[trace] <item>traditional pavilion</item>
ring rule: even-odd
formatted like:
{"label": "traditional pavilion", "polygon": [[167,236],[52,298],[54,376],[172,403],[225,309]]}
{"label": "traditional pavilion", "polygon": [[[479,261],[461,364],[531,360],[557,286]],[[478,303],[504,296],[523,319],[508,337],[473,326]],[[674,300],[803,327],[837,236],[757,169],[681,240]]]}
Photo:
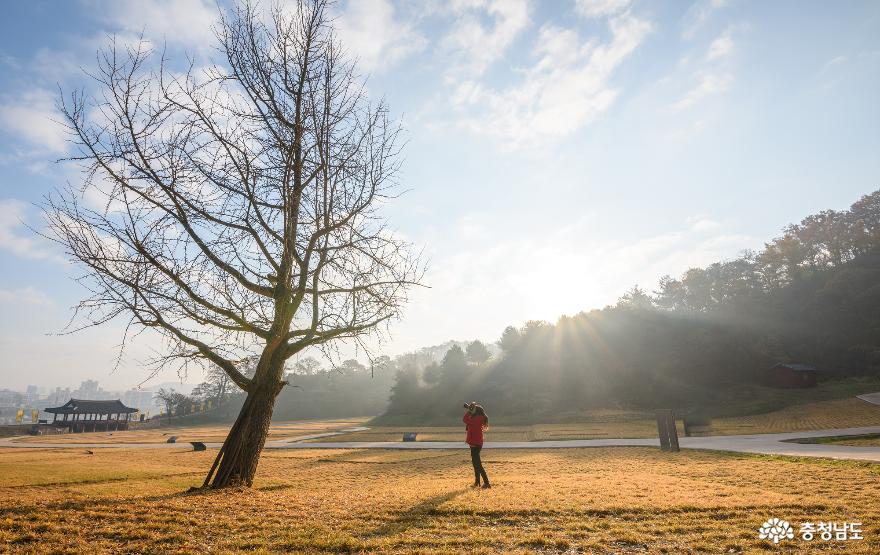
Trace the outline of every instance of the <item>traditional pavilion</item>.
{"label": "traditional pavilion", "polygon": [[61,407],[46,408],[44,412],[53,413],[53,425],[66,425],[71,433],[105,431],[127,430],[131,414],[136,413],[137,409],[127,407],[119,400],[87,400],[71,399]]}

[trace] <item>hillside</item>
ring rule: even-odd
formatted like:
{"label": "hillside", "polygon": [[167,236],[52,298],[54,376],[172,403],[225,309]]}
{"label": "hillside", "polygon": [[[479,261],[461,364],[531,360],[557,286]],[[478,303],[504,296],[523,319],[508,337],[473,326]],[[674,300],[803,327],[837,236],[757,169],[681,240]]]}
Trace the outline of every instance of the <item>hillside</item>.
{"label": "hillside", "polygon": [[635,286],[613,306],[561,318],[554,324],[533,320],[520,328],[508,327],[500,338],[502,356],[482,364],[468,362],[460,349],[451,349],[441,363],[424,369],[400,367],[385,421],[431,421],[458,413],[462,400],[479,399],[496,415],[510,419],[545,420],[594,408],[649,409],[672,406],[683,413],[740,413],[761,406],[766,412],[780,407],[781,399],[762,386],[767,368],[778,362],[808,362],[818,367],[820,381],[831,382],[855,377],[874,378],[880,376],[880,190],[862,198],[847,211],[824,211],[787,227],[759,253],[747,252],[737,259],[691,269],[678,279],[665,276],[651,295]]}

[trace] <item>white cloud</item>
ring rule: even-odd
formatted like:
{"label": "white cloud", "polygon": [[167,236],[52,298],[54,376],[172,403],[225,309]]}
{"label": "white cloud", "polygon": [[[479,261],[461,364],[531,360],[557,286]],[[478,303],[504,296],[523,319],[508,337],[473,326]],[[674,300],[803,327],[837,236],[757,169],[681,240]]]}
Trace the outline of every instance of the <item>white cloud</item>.
{"label": "white cloud", "polygon": [[[448,82],[462,78],[474,78],[480,76],[493,63],[501,58],[517,37],[530,23],[531,3],[527,0],[458,0],[452,3],[452,11],[456,18],[451,27],[452,31],[442,39],[442,47],[453,59],[446,76]],[[485,22],[487,18],[491,20],[490,25]]]}
{"label": "white cloud", "polygon": [[700,217],[689,219],[690,229],[695,232],[701,232],[710,231],[718,228],[722,225],[720,223],[710,218]]}
{"label": "white cloud", "polygon": [[652,28],[651,24],[628,13],[609,19],[611,40],[603,44],[592,38],[582,38],[576,30],[547,25],[540,30],[532,55],[535,63],[523,72],[524,76],[520,83],[502,90],[494,90],[472,81],[466,81],[458,86],[451,98],[453,103],[463,114],[463,125],[474,132],[493,135],[504,138],[508,145],[518,146],[567,135],[587,125],[611,106],[618,94],[609,81],[613,72],[642,42]]}
{"label": "white cloud", "polygon": [[732,75],[727,73],[703,72],[696,76],[697,84],[690,90],[677,102],[672,106],[673,110],[682,110],[688,108],[707,97],[712,95],[721,93],[729,89],[734,80]]}
{"label": "white cloud", "polygon": [[147,38],[151,38],[159,44],[179,45],[194,51],[208,54],[217,42],[212,27],[218,20],[219,12],[215,3],[208,0],[92,0],[87,2],[95,15],[103,21],[114,26],[115,30],[136,36],[144,32]]}
{"label": "white cloud", "polygon": [[[691,225],[625,240],[603,237],[602,231],[596,228],[591,216],[532,235],[511,236],[506,228],[486,215],[485,232],[477,242],[467,233],[444,234],[438,241],[444,252],[436,254],[426,281],[432,289],[417,291],[416,300],[407,311],[405,334],[431,333],[412,342],[417,345],[452,336],[476,337],[499,332],[507,325],[521,323],[529,319],[555,320],[560,316],[611,304],[627,289],[636,283],[651,291],[663,274],[680,275],[688,269],[731,258],[756,242],[753,237],[723,230],[720,225],[711,230],[694,230]],[[443,299],[456,299],[457,310],[450,311]],[[463,223],[473,219],[472,215],[464,218]]]}
{"label": "white cloud", "polygon": [[56,97],[51,93],[43,89],[24,90],[13,98],[7,97],[0,104],[0,121],[7,133],[12,132],[38,150],[58,155],[62,155],[67,152],[67,133],[64,125],[60,123],[61,117],[55,107]]}
{"label": "white cloud", "polygon": [[1,199],[0,204],[0,249],[8,251],[20,257],[35,259],[51,259],[57,261],[63,260],[51,251],[43,240],[39,239],[28,229],[24,225],[27,204],[15,199]]}
{"label": "white cloud", "polygon": [[34,288],[35,287],[28,287],[14,290],[0,289],[0,303],[5,304],[20,304],[40,306],[50,306],[53,304],[50,298],[43,292]]}
{"label": "white cloud", "polygon": [[683,24],[682,37],[686,39],[692,39],[710,18],[714,12],[727,6],[729,2],[728,0],[697,0],[688,10],[684,17]]}
{"label": "white cloud", "polygon": [[387,69],[407,57],[424,49],[428,41],[408,23],[395,18],[394,7],[390,0],[351,0],[336,21],[343,43],[348,51],[358,59],[360,67],[368,71],[375,71]]}
{"label": "white cloud", "polygon": [[706,58],[709,61],[718,60],[728,56],[734,51],[734,42],[732,36],[732,30],[729,28],[711,43]]}
{"label": "white cloud", "polygon": [[629,7],[631,0],[575,0],[575,8],[577,13],[589,18],[594,18],[615,15],[623,11]]}

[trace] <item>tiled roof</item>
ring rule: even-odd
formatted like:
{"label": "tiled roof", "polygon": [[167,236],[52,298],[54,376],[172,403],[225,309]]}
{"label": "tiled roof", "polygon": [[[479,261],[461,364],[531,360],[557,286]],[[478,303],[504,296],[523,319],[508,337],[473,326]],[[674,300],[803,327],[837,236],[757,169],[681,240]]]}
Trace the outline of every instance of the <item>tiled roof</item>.
{"label": "tiled roof", "polygon": [[104,414],[133,413],[138,410],[126,406],[119,400],[87,400],[71,399],[61,407],[46,408],[45,411],[49,413],[62,414]]}

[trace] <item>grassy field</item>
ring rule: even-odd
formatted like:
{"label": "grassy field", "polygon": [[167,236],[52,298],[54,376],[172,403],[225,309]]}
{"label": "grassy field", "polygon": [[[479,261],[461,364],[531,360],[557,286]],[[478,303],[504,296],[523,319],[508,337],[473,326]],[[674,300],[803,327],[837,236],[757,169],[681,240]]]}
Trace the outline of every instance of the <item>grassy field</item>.
{"label": "grassy field", "polygon": [[[23,437],[14,440],[19,442],[84,443],[165,443],[172,436],[176,436],[179,443],[196,441],[207,442],[223,442],[231,425],[172,427],[110,432],[102,432]],[[275,423],[270,427],[269,440],[275,440],[290,437],[303,436],[338,430],[361,425],[367,418],[354,419],[286,422]]]}
{"label": "grassy field", "polygon": [[[470,490],[471,472],[465,451],[273,451],[264,453],[254,489],[188,494],[185,489],[199,484],[215,453],[159,450],[104,449],[88,455],[84,450],[0,449],[0,551],[44,553],[115,552],[174,553],[231,552],[309,552],[458,553],[463,552],[634,553],[819,551],[845,547],[852,553],[880,553],[880,466],[867,464],[687,451],[668,455],[650,448],[488,451],[483,459],[495,486],[490,490]],[[757,538],[757,529],[765,519],[775,516],[791,521],[796,528],[804,521],[862,521],[865,540],[848,542],[791,540],[777,546]]]}
{"label": "grassy field", "polygon": [[829,443],[839,445],[863,446],[868,447],[876,447],[880,446],[880,435],[871,435],[873,436],[868,436],[853,438],[842,438],[827,442]]}
{"label": "grassy field", "polygon": [[[783,432],[863,426],[880,426],[880,407],[854,398],[810,402],[771,412],[746,416],[712,419],[711,430],[712,435],[727,435]],[[487,433],[487,441],[528,441],[611,438],[644,438],[657,436],[656,422],[650,413],[613,410],[598,410],[586,415],[583,422],[525,425],[493,425]],[[463,441],[463,426],[453,417],[450,426],[371,426],[366,418],[336,420],[272,423],[269,440],[323,433],[366,424],[369,430],[310,440],[314,442],[358,441],[400,441],[404,431],[418,431],[418,441]],[[54,436],[25,437],[15,440],[23,442],[104,443],[163,443],[172,435],[178,437],[177,442],[201,441],[206,442],[223,442],[229,425],[213,425],[148,429],[109,433],[103,432]],[[678,420],[679,434],[683,435],[682,423]]]}
{"label": "grassy field", "polygon": [[[880,426],[880,407],[855,398],[846,398],[808,402],[798,405],[792,405],[776,411],[737,417],[717,418],[711,421],[711,435],[731,435],[784,432],[868,426]],[[566,439],[629,438],[657,437],[656,421],[647,413],[642,413],[605,410],[589,414],[589,421],[559,424],[539,424],[528,426],[493,425],[487,433],[487,441],[532,441]],[[463,439],[463,425],[441,427],[413,426],[370,426],[370,430],[311,440],[317,442],[354,441],[399,441],[405,431],[419,432],[417,441],[455,441]],[[683,436],[682,423],[678,420],[679,434]]]}
{"label": "grassy field", "polygon": [[880,434],[866,434],[868,435],[844,436],[837,436],[810,438],[799,439],[796,443],[808,443],[821,444],[842,445],[872,447],[876,447],[880,446]]}

